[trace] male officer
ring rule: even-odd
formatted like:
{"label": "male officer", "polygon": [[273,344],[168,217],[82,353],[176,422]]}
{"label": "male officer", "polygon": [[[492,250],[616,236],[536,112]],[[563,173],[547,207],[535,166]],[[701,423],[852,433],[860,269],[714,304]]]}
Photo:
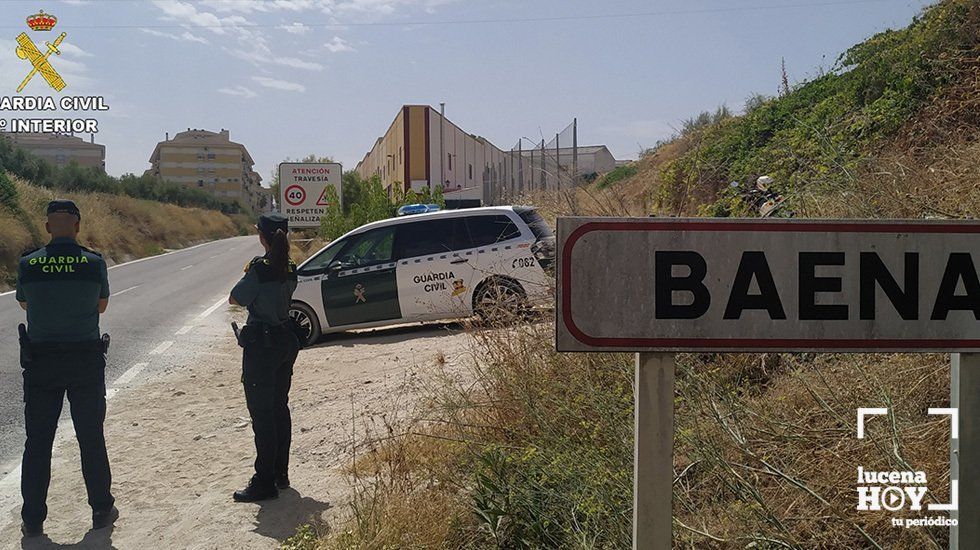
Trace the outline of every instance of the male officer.
{"label": "male officer", "polygon": [[105,528],[119,516],[110,491],[111,477],[103,430],[106,409],[105,394],[105,346],[100,340],[99,316],[108,306],[109,290],[106,264],[100,254],[79,245],[76,240],[80,223],[80,211],[71,200],[54,200],[48,204],[46,229],[53,239],[44,247],[24,254],[19,261],[16,299],[27,312],[28,329],[22,336],[22,362],[24,381],[25,420],[27,437],[22,467],[22,532],[27,537],[42,535],[47,512],[46,499],[49,485],[53,441],[65,394],[69,399],[72,419],[80,449],[82,470],[93,515],[93,529]]}

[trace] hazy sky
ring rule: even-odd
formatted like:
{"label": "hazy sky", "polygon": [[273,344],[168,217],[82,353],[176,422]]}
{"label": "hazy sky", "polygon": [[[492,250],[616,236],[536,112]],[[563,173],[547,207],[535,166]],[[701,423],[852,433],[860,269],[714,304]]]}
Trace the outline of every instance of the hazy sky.
{"label": "hazy sky", "polygon": [[[101,114],[97,141],[106,145],[108,173],[143,172],[156,142],[185,128],[229,129],[233,140],[245,143],[267,185],[278,161],[311,153],[330,155],[352,169],[389,125],[402,103],[447,104],[447,117],[469,132],[481,135],[507,150],[522,137],[548,139],[578,116],[580,145],[606,143],[618,158],[635,158],[639,150],[669,136],[681,120],[724,103],[737,111],[752,93],[776,94],[780,80],[780,60],[784,57],[791,82],[800,81],[831,65],[847,47],[882,29],[903,27],[930,2],[919,0],[522,0],[249,0],[147,1],[105,0],[50,2],[0,1],[0,95],[12,96],[31,66],[16,56],[14,38],[26,28],[25,18],[40,8],[60,18],[52,33],[28,32],[41,49],[61,31],[68,33],[60,56],[51,60],[69,84],[61,95],[104,95],[112,110]],[[38,77],[25,88],[24,95],[49,95],[52,90]],[[0,111],[3,120],[18,115]]]}

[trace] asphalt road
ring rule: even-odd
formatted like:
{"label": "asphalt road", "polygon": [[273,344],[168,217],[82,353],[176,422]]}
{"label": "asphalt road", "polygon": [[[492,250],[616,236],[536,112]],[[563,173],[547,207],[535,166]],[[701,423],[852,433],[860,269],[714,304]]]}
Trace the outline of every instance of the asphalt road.
{"label": "asphalt road", "polygon": [[[113,267],[109,271],[111,295],[108,311],[101,317],[101,330],[111,334],[112,340],[107,366],[106,381],[109,386],[122,375],[144,377],[152,375],[152,368],[163,368],[158,362],[147,361],[150,355],[160,353],[173,343],[175,334],[182,334],[193,329],[194,319],[211,313],[223,307],[231,287],[241,276],[243,267],[248,260],[263,251],[255,235],[218,241]],[[25,314],[16,302],[14,293],[0,295],[0,478],[18,465],[24,439],[22,392],[22,377],[19,361],[17,325],[25,320]],[[62,414],[63,420],[69,416],[67,402]]]}

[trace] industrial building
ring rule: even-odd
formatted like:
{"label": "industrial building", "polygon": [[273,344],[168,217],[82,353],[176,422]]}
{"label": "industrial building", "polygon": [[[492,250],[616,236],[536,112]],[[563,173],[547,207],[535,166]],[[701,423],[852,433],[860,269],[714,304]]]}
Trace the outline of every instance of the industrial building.
{"label": "industrial building", "polygon": [[397,187],[404,192],[442,185],[447,207],[460,208],[503,203],[528,191],[557,188],[577,182],[580,176],[607,172],[615,168],[616,161],[606,146],[573,147],[539,147],[530,143],[527,150],[515,149],[505,152],[485,138],[465,131],[445,117],[441,110],[427,105],[405,105],[400,110],[384,135],[377,139],[373,147],[354,169],[363,180],[377,175],[391,196]]}
{"label": "industrial building", "polygon": [[364,179],[377,175],[391,194],[396,184],[400,186],[402,191],[430,189],[441,183],[448,207],[469,207],[489,203],[495,188],[505,181],[504,172],[507,154],[482,137],[466,133],[430,106],[418,105],[406,105],[401,108],[388,130],[358,164],[355,171]]}
{"label": "industrial building", "polygon": [[261,176],[253,170],[254,162],[244,145],[230,141],[230,131],[223,129],[217,133],[205,130],[188,128],[185,132],[178,133],[172,138],[167,134],[165,140],[157,144],[149,160],[151,167],[145,174],[170,182],[207,191],[220,199],[230,202],[236,201],[254,211],[264,211],[271,208],[271,196],[269,190],[261,186]]}
{"label": "industrial building", "polygon": [[92,167],[105,171],[105,146],[94,142],[94,134],[90,136],[88,141],[72,135],[49,133],[4,133],[3,136],[10,140],[13,144],[54,165],[64,167],[74,162],[83,167]]}

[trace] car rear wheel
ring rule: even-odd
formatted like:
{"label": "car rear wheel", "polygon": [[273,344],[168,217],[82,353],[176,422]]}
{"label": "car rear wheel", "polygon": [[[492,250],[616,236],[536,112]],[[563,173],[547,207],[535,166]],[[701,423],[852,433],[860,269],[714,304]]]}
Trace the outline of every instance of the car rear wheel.
{"label": "car rear wheel", "polygon": [[301,332],[306,338],[305,346],[313,345],[321,338],[322,334],[320,325],[317,316],[309,306],[300,302],[292,303],[289,311],[289,315],[301,330]]}
{"label": "car rear wheel", "polygon": [[526,293],[518,282],[508,279],[499,278],[490,281],[481,286],[474,299],[474,310],[482,322],[493,324],[507,324],[518,320],[526,316],[529,310]]}

